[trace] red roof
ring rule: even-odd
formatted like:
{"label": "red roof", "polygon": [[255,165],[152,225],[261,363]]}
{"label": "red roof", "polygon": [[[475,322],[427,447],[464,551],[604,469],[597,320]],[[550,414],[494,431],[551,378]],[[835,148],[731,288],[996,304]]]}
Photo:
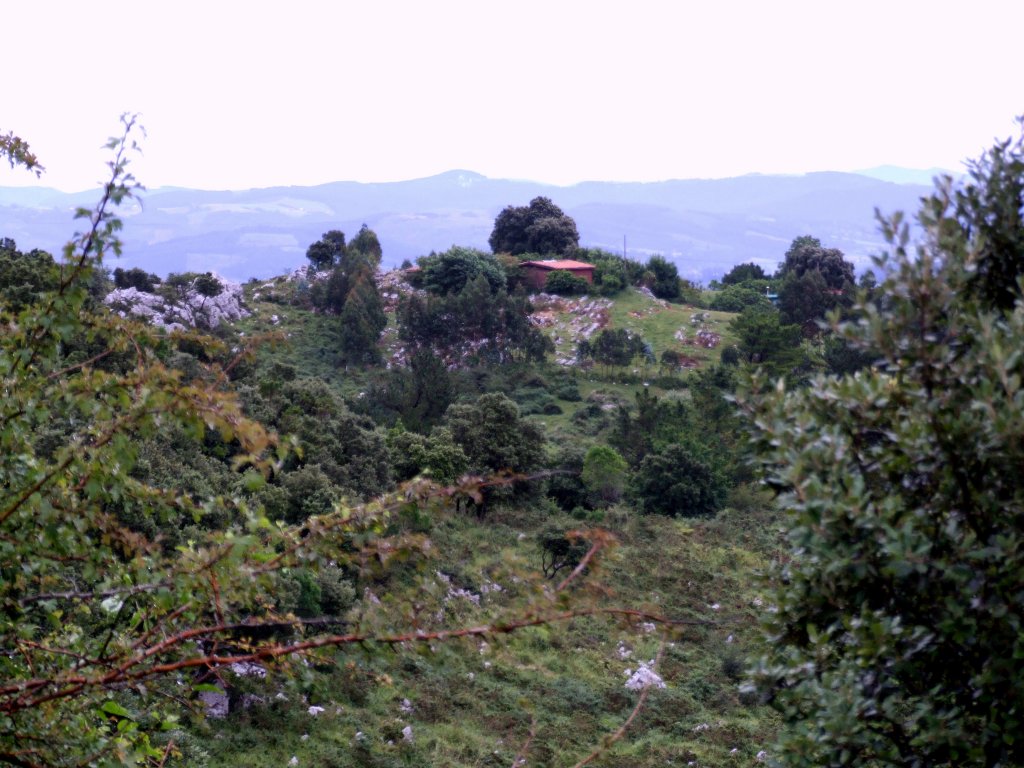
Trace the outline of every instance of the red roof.
{"label": "red roof", "polygon": [[587,270],[594,269],[594,265],[573,260],[538,260],[536,261],[527,261],[522,263],[522,266],[535,266],[543,269],[560,270]]}

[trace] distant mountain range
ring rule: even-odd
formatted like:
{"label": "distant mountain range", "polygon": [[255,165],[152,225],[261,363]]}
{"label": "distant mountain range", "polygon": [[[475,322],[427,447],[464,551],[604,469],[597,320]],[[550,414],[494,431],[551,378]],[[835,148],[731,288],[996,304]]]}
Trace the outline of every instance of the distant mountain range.
{"label": "distant mountain range", "polygon": [[[641,259],[658,252],[675,261],[683,275],[706,283],[738,263],[752,261],[772,271],[795,236],[811,234],[830,247],[839,247],[862,270],[882,247],[873,211],[915,210],[931,184],[919,184],[942,172],[883,167],[856,173],[821,172],[802,175],[754,175],[714,180],[675,180],[655,183],[587,182],[565,187],[490,178],[459,169],[424,179],[386,183],[339,182],[309,187],[277,187],[239,191],[207,191],[164,187],[141,193],[139,203],[123,210],[125,253],[120,261],[107,266],[141,267],[155,273],[211,270],[236,281],[279,274],[305,263],[305,249],[327,229],[341,229],[351,237],[364,222],[377,232],[383,246],[385,267],[457,244],[486,248],[495,216],[507,205],[524,205],[539,194],[550,198],[576,220],[583,245],[600,247]],[[38,247],[56,254],[78,223],[71,220],[75,207],[92,205],[99,192],[64,193],[42,187],[0,188],[0,237],[13,237],[22,250]]]}

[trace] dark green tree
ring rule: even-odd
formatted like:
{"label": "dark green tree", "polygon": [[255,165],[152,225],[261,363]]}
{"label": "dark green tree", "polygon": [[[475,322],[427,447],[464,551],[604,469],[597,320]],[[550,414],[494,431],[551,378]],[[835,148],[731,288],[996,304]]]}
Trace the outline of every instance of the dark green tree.
{"label": "dark green tree", "polygon": [[652,293],[658,298],[671,301],[679,299],[681,291],[677,266],[660,255],[654,255],[648,261],[645,269],[653,275],[653,281],[650,287]]}
{"label": "dark green tree", "polygon": [[[969,262],[974,272],[967,288],[988,304],[1004,309],[1010,309],[1019,296],[1017,279],[1024,271],[1024,132],[1015,140],[1008,139],[997,144],[977,160],[969,164],[970,181],[957,192],[955,197],[956,219],[963,231],[963,237],[977,249]],[[1024,117],[1019,120],[1024,127]]]}
{"label": "dark green tree", "polygon": [[349,242],[346,251],[362,255],[370,264],[374,270],[379,266],[382,259],[382,248],[378,237],[375,232],[364,223],[355,237]]}
{"label": "dark green tree", "polygon": [[762,267],[754,263],[750,262],[737,265],[724,275],[720,281],[722,285],[733,285],[742,283],[751,280],[766,280],[769,276]]}
{"label": "dark green tree", "polygon": [[462,246],[453,246],[445,252],[433,253],[419,260],[422,271],[422,285],[427,290],[441,296],[460,293],[468,282],[481,275],[485,277],[493,292],[505,287],[506,283],[505,273],[499,262],[492,256],[476,249]]}
{"label": "dark green tree", "polygon": [[113,279],[115,288],[122,289],[130,287],[145,293],[154,293],[157,285],[161,282],[160,278],[154,274],[148,273],[139,268],[133,268],[126,270],[119,267],[114,269],[113,274]]}
{"label": "dark green tree", "polygon": [[762,366],[771,377],[787,375],[801,370],[806,362],[806,357],[801,349],[801,330],[798,325],[784,325],[778,311],[760,306],[746,308],[729,326],[737,339],[737,347],[743,361],[753,366]]}
{"label": "dark green tree", "polygon": [[590,495],[593,502],[599,505],[613,504],[621,499],[628,479],[628,463],[610,446],[597,444],[591,447],[585,455],[581,477],[583,483]]}
{"label": "dark green tree", "polygon": [[377,345],[387,321],[380,295],[372,274],[368,269],[354,276],[353,282],[340,315],[340,337],[341,349],[346,359],[353,362],[374,362],[379,356]]}
{"label": "dark green tree", "polygon": [[306,256],[314,270],[320,271],[332,268],[340,262],[342,256],[346,251],[346,242],[344,233],[338,230],[332,230],[323,234],[320,240],[311,244],[307,250]]}
{"label": "dark green tree", "polygon": [[[754,436],[767,483],[778,491],[792,551],[776,583],[766,655],[755,668],[755,680],[787,724],[774,758],[782,766],[1024,766],[1024,605],[1024,491],[1019,472],[1024,463],[1024,311],[1014,249],[1021,229],[1020,207],[963,208],[948,183],[924,200],[918,216],[921,244],[911,247],[908,226],[900,213],[881,222],[892,252],[877,262],[884,275],[878,301],[857,308],[857,318],[838,330],[851,345],[878,358],[875,366],[852,375],[817,379],[801,389],[770,388],[751,401]],[[990,154],[969,183],[984,188],[1005,183],[1008,169]],[[979,279],[978,258],[997,266],[991,291]],[[1012,186],[1024,181],[1019,166]]]}
{"label": "dark green tree", "polygon": [[469,458],[471,469],[478,472],[491,473],[505,470],[519,473],[531,471],[539,466],[543,458],[544,437],[542,431],[533,423],[522,418],[515,402],[500,393],[483,394],[474,404],[457,404],[449,407],[445,420],[454,440]]}
{"label": "dark green tree", "polygon": [[508,206],[496,217],[489,243],[493,253],[564,255],[571,253],[579,246],[579,236],[575,222],[547,197],[536,197],[525,207]]}
{"label": "dark green tree", "polygon": [[807,337],[817,336],[828,312],[849,307],[854,298],[854,268],[839,249],[823,247],[817,238],[805,235],[794,239],[776,276],[782,282],[779,291],[779,306],[784,322],[798,325]]}
{"label": "dark green tree", "polygon": [[704,451],[683,444],[673,443],[654,453],[647,455],[641,462],[634,477],[633,492],[644,512],[679,517],[696,517],[712,515],[723,505],[727,490],[727,483],[723,475]]}
{"label": "dark green tree", "polygon": [[732,284],[726,286],[723,290],[715,292],[709,305],[712,310],[730,312],[742,312],[746,307],[760,306],[769,309],[772,305],[765,292],[752,287],[748,284]]}

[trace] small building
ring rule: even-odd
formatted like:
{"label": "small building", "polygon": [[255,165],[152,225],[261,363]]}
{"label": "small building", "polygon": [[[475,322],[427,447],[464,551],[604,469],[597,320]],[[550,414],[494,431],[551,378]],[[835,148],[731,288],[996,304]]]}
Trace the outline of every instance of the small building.
{"label": "small building", "polygon": [[520,266],[523,272],[526,283],[536,290],[543,291],[548,274],[557,270],[564,270],[584,280],[589,284],[593,284],[594,265],[588,263],[572,260],[537,260],[522,262]]}

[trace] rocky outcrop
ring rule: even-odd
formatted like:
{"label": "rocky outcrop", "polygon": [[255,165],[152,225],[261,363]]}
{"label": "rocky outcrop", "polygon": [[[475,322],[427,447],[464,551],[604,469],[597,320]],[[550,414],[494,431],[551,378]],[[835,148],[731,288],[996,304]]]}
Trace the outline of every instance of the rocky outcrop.
{"label": "rocky outcrop", "polygon": [[215,328],[224,322],[237,320],[249,314],[242,305],[242,286],[219,277],[215,277],[222,289],[215,295],[209,295],[209,291],[201,292],[195,288],[195,284],[178,287],[171,287],[164,284],[158,287],[156,293],[147,293],[132,287],[114,290],[103,301],[122,316],[135,316],[168,330],[181,330],[192,328],[207,330]]}

